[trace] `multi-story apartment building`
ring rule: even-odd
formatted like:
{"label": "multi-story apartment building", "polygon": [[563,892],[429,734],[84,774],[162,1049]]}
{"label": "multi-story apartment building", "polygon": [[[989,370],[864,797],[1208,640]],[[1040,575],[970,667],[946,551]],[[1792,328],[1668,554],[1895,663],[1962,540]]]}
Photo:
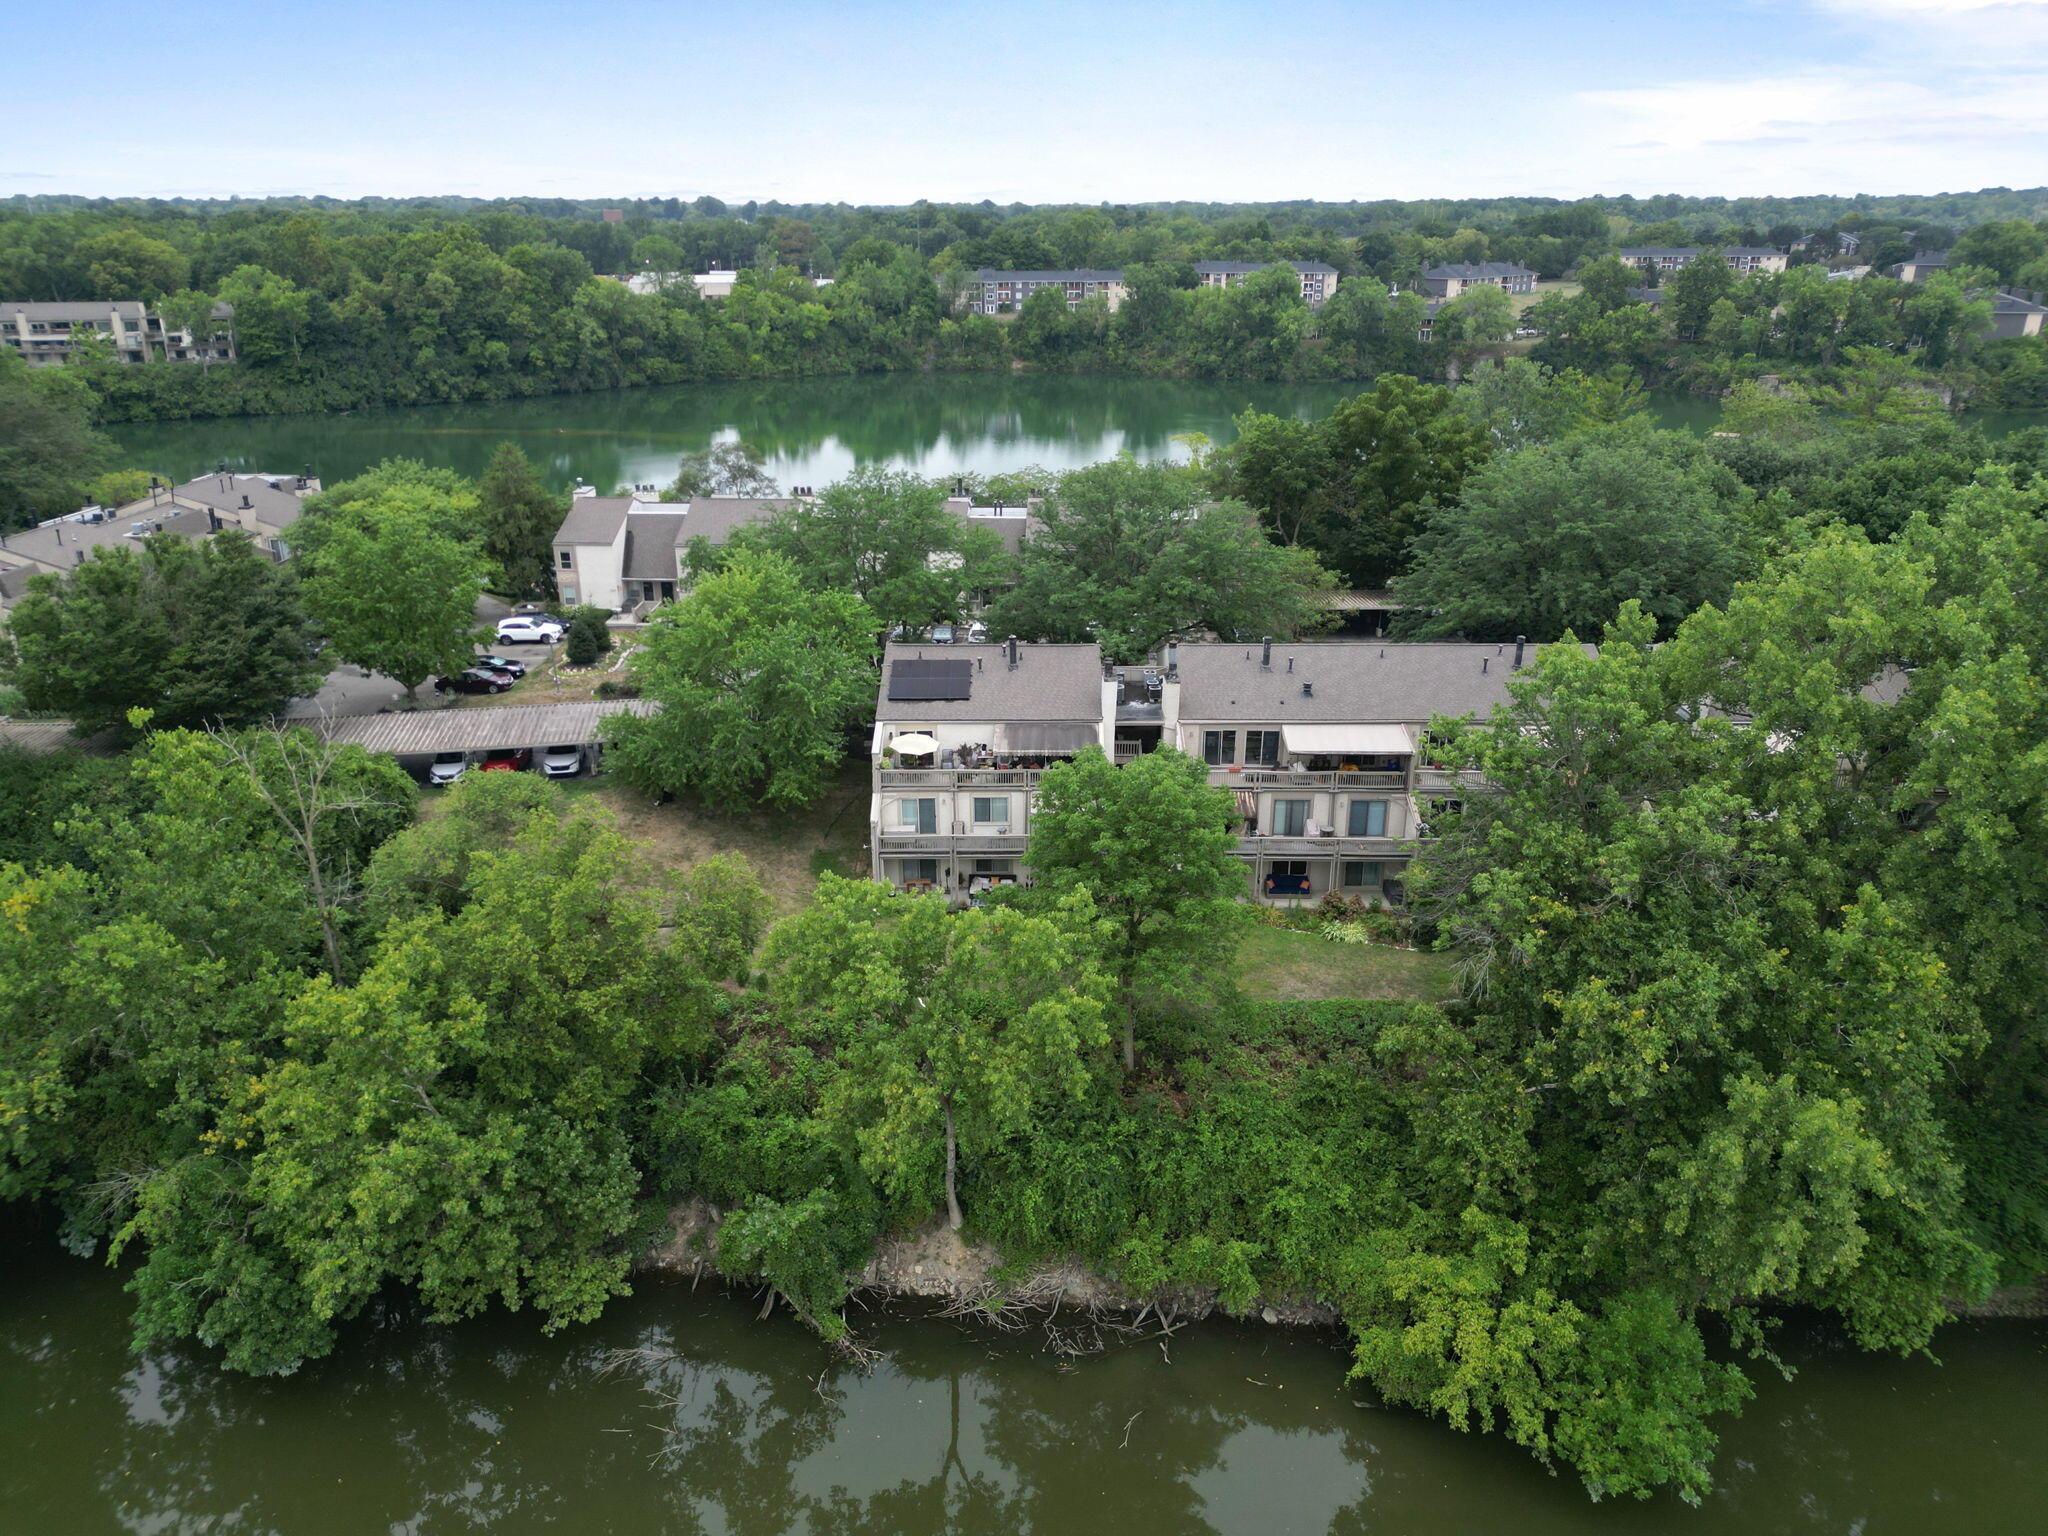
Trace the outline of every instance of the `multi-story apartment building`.
{"label": "multi-story apartment building", "polygon": [[1105,677],[1097,645],[1008,643],[971,645],[890,644],[885,651],[872,743],[871,849],[873,877],[907,890],[942,892],[958,903],[988,886],[1021,879],[1037,781],[1046,764],[1072,757],[1087,745],[1108,748],[1114,681]]}
{"label": "multi-story apartment building", "polygon": [[167,328],[162,318],[141,301],[41,302],[0,300],[0,341],[34,366],[61,364],[71,356],[76,337],[93,330],[108,338],[118,362],[137,365],[157,359],[178,362],[228,361],[236,356],[231,306],[216,303],[214,333],[196,340],[189,330]]}
{"label": "multi-story apartment building", "polygon": [[1507,700],[1509,679],[1534,653],[1525,644],[1397,643],[1376,640],[1169,644],[1158,665],[1098,668],[1095,646],[891,646],[873,740],[872,840],[875,878],[964,901],[987,882],[1022,878],[1036,780],[1046,764],[1100,744],[1121,764],[1166,745],[1208,764],[1212,784],[1232,790],[1248,892],[1264,902],[1312,902],[1333,891],[1394,906],[1405,901],[1405,870],[1433,815],[1483,788],[1474,779],[1430,764],[1425,727],[1436,716],[1483,719]]}
{"label": "multi-story apartment building", "polygon": [[968,307],[984,314],[993,315],[1018,310],[1031,294],[1047,286],[1063,291],[1070,310],[1091,299],[1102,298],[1112,311],[1119,307],[1126,293],[1122,271],[1114,269],[1093,269],[1018,271],[981,268],[976,273]]}
{"label": "multi-story apartment building", "polygon": [[[1700,255],[1702,248],[1641,247],[1621,249],[1618,254],[1623,261],[1637,266],[1652,277],[1680,270]],[[1740,274],[1785,271],[1789,259],[1784,252],[1771,248],[1737,246],[1724,248],[1720,254],[1730,269]]]}
{"label": "multi-story apartment building", "polygon": [[1296,261],[1283,263],[1257,262],[1203,261],[1194,263],[1194,269],[1202,285],[1225,288],[1241,282],[1249,275],[1276,265],[1283,265],[1292,269],[1299,279],[1301,297],[1312,307],[1320,307],[1336,291],[1339,275],[1335,268],[1323,263]]}
{"label": "multi-story apartment building", "polygon": [[1474,287],[1496,286],[1511,294],[1533,292],[1537,273],[1518,264],[1501,262],[1445,263],[1426,269],[1421,275],[1419,291],[1433,298],[1455,299]]}
{"label": "multi-story apartment building", "polygon": [[304,498],[320,490],[320,482],[308,474],[292,476],[230,472],[225,470],[172,487],[156,486],[149,496],[115,509],[93,506],[0,537],[0,572],[11,578],[0,586],[0,607],[10,606],[24,592],[27,579],[36,573],[62,573],[84,563],[96,548],[119,546],[160,532],[201,539],[229,529],[246,533],[276,561],[290,557],[289,533],[300,516]]}

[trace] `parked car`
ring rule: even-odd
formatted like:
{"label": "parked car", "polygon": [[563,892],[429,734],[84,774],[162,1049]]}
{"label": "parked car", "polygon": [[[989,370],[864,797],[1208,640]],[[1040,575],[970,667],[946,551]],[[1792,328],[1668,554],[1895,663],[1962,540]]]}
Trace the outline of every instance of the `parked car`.
{"label": "parked car", "polygon": [[502,693],[512,686],[510,675],[477,668],[469,668],[460,673],[436,679],[434,686],[438,693]]}
{"label": "parked car", "polygon": [[474,660],[474,665],[507,672],[515,678],[524,676],[528,668],[526,663],[501,655],[485,653],[477,656]]}
{"label": "parked car", "polygon": [[540,643],[552,645],[563,639],[564,628],[559,622],[545,615],[510,615],[500,620],[496,628],[497,643]]}
{"label": "parked car", "polygon": [[496,662],[477,659],[469,670],[481,671],[502,679],[508,687],[517,681],[520,674]]}
{"label": "parked car", "polygon": [[451,785],[462,777],[468,765],[467,754],[457,751],[436,754],[427,772],[430,784],[441,786]]}
{"label": "parked car", "polygon": [[498,749],[487,752],[483,760],[478,766],[480,772],[517,771],[526,769],[531,763],[532,753],[530,748]]}
{"label": "parked car", "polygon": [[580,745],[565,744],[543,747],[541,754],[541,767],[544,774],[551,778],[577,777],[582,771],[584,763],[584,750]]}
{"label": "parked car", "polygon": [[931,643],[941,645],[949,645],[954,643],[955,635],[953,626],[949,623],[941,623],[933,626],[930,637]]}

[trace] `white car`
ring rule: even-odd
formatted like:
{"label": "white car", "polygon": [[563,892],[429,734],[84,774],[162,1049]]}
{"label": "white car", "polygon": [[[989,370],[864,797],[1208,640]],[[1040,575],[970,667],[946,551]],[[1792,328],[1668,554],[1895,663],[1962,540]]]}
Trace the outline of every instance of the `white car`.
{"label": "white car", "polygon": [[513,615],[499,620],[496,629],[496,639],[499,644],[542,643],[553,645],[563,638],[564,628],[560,623],[544,616],[528,615]]}
{"label": "white car", "polygon": [[567,778],[579,775],[583,767],[584,756],[582,747],[577,745],[556,745],[543,748],[540,755],[540,764],[544,775],[550,778]]}
{"label": "white car", "polygon": [[439,786],[452,785],[463,776],[468,765],[467,754],[460,752],[443,752],[435,755],[428,771],[428,783]]}

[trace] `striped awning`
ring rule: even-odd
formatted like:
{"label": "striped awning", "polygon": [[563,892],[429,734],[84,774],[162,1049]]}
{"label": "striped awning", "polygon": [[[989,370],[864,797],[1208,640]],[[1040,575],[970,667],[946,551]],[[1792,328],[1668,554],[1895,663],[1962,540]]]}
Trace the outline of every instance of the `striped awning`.
{"label": "striped awning", "polygon": [[1238,788],[1234,792],[1238,813],[1248,820],[1255,819],[1257,803],[1256,791]]}

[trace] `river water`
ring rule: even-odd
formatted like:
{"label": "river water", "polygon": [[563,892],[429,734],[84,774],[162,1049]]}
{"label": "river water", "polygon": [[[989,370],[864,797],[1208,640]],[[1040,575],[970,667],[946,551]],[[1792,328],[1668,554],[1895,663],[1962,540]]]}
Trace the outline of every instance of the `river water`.
{"label": "river water", "polygon": [[[862,464],[907,468],[928,476],[1008,471],[1034,465],[1057,471],[1129,453],[1143,460],[1186,457],[1186,433],[1231,441],[1234,416],[1248,408],[1303,417],[1319,416],[1366,386],[1356,383],[1302,385],[997,375],[928,376],[897,374],[818,380],[721,383],[558,396],[519,401],[355,411],[350,413],[158,423],[110,427],[121,463],[185,479],[226,461],[231,468],[291,474],[307,466],[330,485],[390,457],[405,456],[476,476],[498,442],[516,441],[558,488],[582,480],[608,492],[619,484],[666,483],[681,455],[736,436],[763,449],[779,484],[825,486]],[[1719,417],[1719,402],[1666,394],[1653,399],[1654,412],[1664,425],[1705,432]],[[1993,435],[2043,420],[2039,415],[1986,413],[1965,418]]]}
{"label": "river water", "polygon": [[1767,1376],[1744,1416],[1726,1424],[1717,1490],[1699,1510],[1670,1499],[1600,1504],[1496,1437],[1459,1433],[1347,1386],[1341,1341],[1321,1333],[1212,1322],[1064,1362],[1041,1325],[1016,1334],[907,1311],[868,1313],[860,1326],[884,1354],[869,1370],[838,1364],[809,1332],[783,1316],[758,1322],[750,1296],[645,1278],[596,1324],[544,1339],[529,1319],[499,1315],[442,1329],[390,1312],[348,1330],[336,1355],[286,1380],[254,1381],[219,1371],[199,1352],[129,1353],[125,1298],[116,1275],[30,1239],[0,1287],[0,1531],[56,1536],[84,1533],[763,1533],[1255,1533],[1768,1536],[1995,1536],[2043,1530],[2048,1509],[2048,1325],[1955,1324],[1936,1341],[1943,1364],[1857,1355],[1812,1322],[1786,1328],[1793,1381]]}

